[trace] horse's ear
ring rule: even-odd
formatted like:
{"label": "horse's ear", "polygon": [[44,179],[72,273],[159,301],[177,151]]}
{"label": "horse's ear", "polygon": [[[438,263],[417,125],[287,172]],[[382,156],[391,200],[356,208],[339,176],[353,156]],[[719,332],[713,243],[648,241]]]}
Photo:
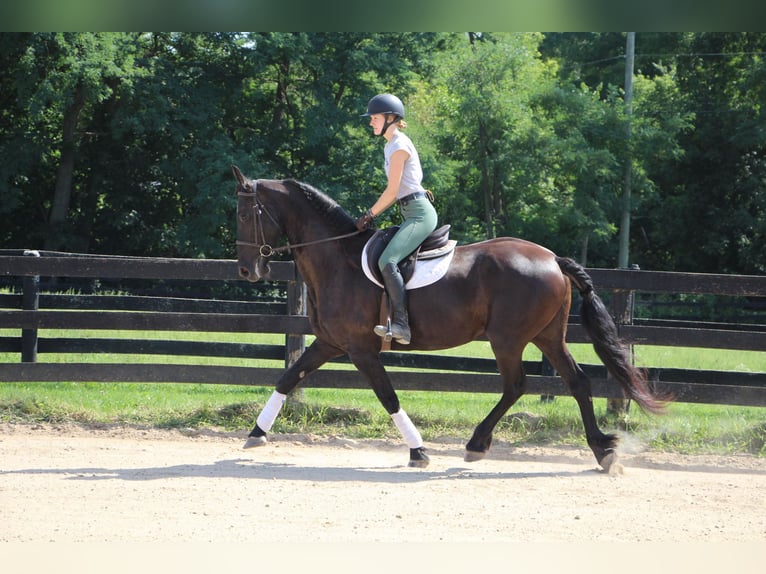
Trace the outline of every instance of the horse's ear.
{"label": "horse's ear", "polygon": [[239,183],[239,184],[244,186],[247,181],[245,177],[236,165],[232,165],[232,170],[234,174],[235,177]]}

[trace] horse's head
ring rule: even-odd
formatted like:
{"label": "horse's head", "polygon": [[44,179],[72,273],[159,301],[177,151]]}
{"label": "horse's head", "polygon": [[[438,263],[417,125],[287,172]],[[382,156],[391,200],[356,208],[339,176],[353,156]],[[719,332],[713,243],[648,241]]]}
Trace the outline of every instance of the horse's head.
{"label": "horse's head", "polygon": [[236,166],[232,166],[237,183],[236,191],[237,195],[237,252],[239,275],[251,282],[257,281],[269,273],[269,259],[274,253],[274,245],[278,240],[283,232],[273,209],[269,209],[265,203],[267,195],[264,185],[260,181],[247,179]]}

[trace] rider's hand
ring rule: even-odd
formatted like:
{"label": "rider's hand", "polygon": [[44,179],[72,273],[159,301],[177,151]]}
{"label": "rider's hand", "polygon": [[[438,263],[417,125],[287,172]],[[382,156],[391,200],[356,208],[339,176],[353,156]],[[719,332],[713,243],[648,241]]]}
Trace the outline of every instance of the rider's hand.
{"label": "rider's hand", "polygon": [[368,211],[358,218],[355,223],[357,230],[362,231],[371,227],[373,222],[374,217],[369,209]]}

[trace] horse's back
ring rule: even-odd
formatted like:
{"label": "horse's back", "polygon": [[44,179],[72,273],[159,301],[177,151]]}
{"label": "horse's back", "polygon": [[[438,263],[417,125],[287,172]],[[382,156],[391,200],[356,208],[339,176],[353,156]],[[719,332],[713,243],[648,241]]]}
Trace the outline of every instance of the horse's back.
{"label": "horse's back", "polygon": [[500,274],[506,279],[513,276],[518,280],[524,279],[533,281],[562,282],[564,278],[556,260],[556,254],[541,245],[522,239],[510,237],[502,237],[457,247],[454,263],[455,271],[459,273],[468,273],[475,275],[481,269],[486,269],[487,274],[493,271]]}

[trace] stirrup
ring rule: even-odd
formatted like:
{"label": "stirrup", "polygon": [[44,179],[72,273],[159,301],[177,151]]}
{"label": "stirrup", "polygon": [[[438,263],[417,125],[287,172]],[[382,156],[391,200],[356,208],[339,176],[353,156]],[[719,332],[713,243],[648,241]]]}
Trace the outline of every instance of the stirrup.
{"label": "stirrup", "polygon": [[411,336],[409,337],[402,336],[396,337],[393,332],[391,320],[389,320],[386,325],[378,325],[374,327],[373,331],[385,341],[383,342],[389,343],[393,340],[402,345],[406,345],[410,344]]}
{"label": "stirrup", "polygon": [[381,337],[385,342],[390,343],[393,338],[393,334],[391,326],[391,322],[390,318],[386,321],[386,325],[376,325],[373,330],[375,334]]}

